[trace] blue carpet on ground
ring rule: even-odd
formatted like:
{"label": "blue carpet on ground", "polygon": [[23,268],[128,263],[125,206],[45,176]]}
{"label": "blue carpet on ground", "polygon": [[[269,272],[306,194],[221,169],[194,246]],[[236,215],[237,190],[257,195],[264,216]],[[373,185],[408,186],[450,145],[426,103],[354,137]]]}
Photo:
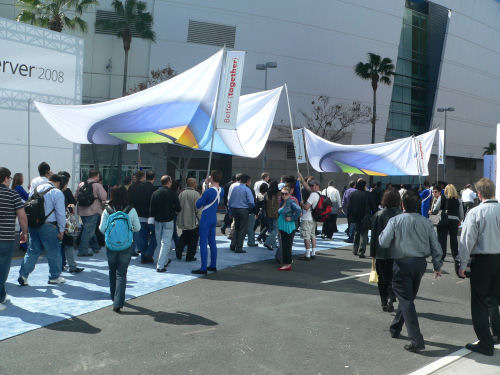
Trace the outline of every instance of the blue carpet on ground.
{"label": "blue carpet on ground", "polygon": [[[100,309],[111,305],[109,293],[108,267],[104,248],[98,255],[86,258],[76,257],[78,265],[85,268],[83,272],[76,274],[63,273],[67,283],[58,285],[48,285],[48,265],[45,257],[41,257],[35,269],[28,279],[29,286],[20,287],[17,282],[21,259],[13,261],[6,286],[8,296],[7,309],[0,313],[0,341],[56,322]],[[175,252],[173,262],[169,265],[167,273],[156,273],[154,264],[140,264],[140,258],[133,258],[128,269],[126,299],[131,299],[197,278],[191,271],[200,267],[199,256],[198,261],[189,263],[175,259]],[[246,254],[237,254],[229,250],[230,241],[221,235],[217,238],[218,250],[218,270],[243,264],[273,259],[275,254],[263,247],[246,247]],[[318,251],[346,246],[344,232],[346,224],[338,225],[339,232],[330,241],[318,239],[317,244]],[[293,253],[304,253],[304,243],[297,234],[294,241]]]}

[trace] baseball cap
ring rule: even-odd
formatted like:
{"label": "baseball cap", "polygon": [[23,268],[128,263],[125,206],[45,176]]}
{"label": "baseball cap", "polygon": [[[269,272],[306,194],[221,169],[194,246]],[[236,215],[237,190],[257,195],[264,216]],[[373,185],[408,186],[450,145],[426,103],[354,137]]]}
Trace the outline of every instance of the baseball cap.
{"label": "baseball cap", "polygon": [[309,186],[313,186],[316,185],[320,186],[320,184],[317,180],[313,179],[314,180],[310,180],[308,183]]}

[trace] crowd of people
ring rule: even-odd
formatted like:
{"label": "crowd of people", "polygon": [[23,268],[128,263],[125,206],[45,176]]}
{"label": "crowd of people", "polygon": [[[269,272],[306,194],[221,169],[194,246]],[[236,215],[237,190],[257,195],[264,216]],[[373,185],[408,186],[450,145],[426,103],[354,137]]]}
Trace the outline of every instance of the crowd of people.
{"label": "crowd of people", "polygon": [[[470,276],[472,321],[480,342],[466,345],[471,350],[490,355],[500,335],[500,317],[497,312],[500,293],[500,206],[494,198],[495,186],[490,180],[482,179],[475,185],[477,195],[468,184],[459,195],[454,185],[439,182],[432,187],[427,181],[420,187],[386,185],[383,191],[381,182],[368,186],[363,178],[352,182],[340,192],[330,180],[324,190],[313,176],[282,176],[278,181],[265,172],[253,185],[251,176],[243,173],[235,175],[222,187],[223,175],[215,169],[200,187],[194,178],[187,178],[183,190],[181,181],[176,181],[167,175],[161,176],[159,189],[154,185],[156,177],[153,171],[138,171],[121,185],[112,188],[109,199],[98,170],[90,170],[87,179],[80,182],[74,194],[68,187],[71,175],[64,171],[54,174],[47,163],[43,162],[38,165],[39,175],[30,182],[28,192],[23,189],[23,175],[16,173],[13,179],[8,168],[0,167],[0,310],[5,309],[6,292],[5,287],[14,246],[18,246],[15,226],[16,218],[19,225],[19,242],[26,252],[18,276],[18,284],[25,287],[41,253],[45,250],[49,268],[48,283],[57,285],[65,282],[62,272],[78,273],[85,270],[77,265],[74,254],[77,245],[79,258],[91,256],[100,252],[103,234],[109,268],[110,292],[114,311],[120,312],[124,304],[127,270],[132,258],[140,255],[141,264],[153,264],[158,273],[166,272],[173,258],[194,262],[199,248],[201,267],[191,271],[194,275],[217,271],[217,248],[216,237],[217,211],[223,207],[226,212],[220,231],[231,240],[230,250],[241,255],[250,247],[263,246],[274,253],[281,271],[292,271],[292,252],[294,236],[299,232],[306,250],[297,260],[310,261],[316,259],[318,235],[329,241],[338,230],[337,217],[345,214],[348,223],[346,243],[352,243],[353,255],[364,259],[368,243],[378,277],[378,287],[383,311],[394,312],[396,300],[398,307],[390,328],[391,336],[397,339],[405,323],[411,342],[404,348],[415,353],[425,348],[414,304],[421,280],[427,266],[426,257],[431,256],[435,276],[440,277],[449,235],[451,252],[457,273],[460,277]],[[460,244],[458,240],[459,227],[462,231]],[[318,220],[323,225],[319,232]]]}

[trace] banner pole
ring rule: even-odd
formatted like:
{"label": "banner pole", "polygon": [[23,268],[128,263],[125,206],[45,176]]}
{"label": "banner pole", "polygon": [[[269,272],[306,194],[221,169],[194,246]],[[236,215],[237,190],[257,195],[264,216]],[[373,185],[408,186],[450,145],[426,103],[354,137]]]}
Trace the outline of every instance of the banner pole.
{"label": "banner pole", "polygon": [[[288,88],[286,82],[285,85],[285,89],[287,101],[289,116],[291,130],[292,140],[293,141],[293,134],[294,130],[292,117],[291,113],[291,109],[289,99]],[[295,148],[295,142],[293,142],[294,147],[295,155],[295,159],[296,163],[297,173],[300,173],[299,166],[297,158],[297,151]]]}
{"label": "banner pole", "polygon": [[31,106],[32,100],[30,97],[27,104],[28,106],[28,145],[27,149],[28,165],[28,183],[31,184]]}
{"label": "banner pole", "polygon": [[223,50],[223,55],[221,65],[221,69],[219,79],[217,94],[217,98],[215,104],[215,110],[213,128],[211,140],[211,146],[210,150],[208,166],[206,176],[207,179],[210,174],[210,172],[213,150],[213,146],[216,128],[218,112],[218,105],[220,97],[220,93],[221,83],[223,77],[223,73],[225,65],[226,57],[226,46],[224,43]]}

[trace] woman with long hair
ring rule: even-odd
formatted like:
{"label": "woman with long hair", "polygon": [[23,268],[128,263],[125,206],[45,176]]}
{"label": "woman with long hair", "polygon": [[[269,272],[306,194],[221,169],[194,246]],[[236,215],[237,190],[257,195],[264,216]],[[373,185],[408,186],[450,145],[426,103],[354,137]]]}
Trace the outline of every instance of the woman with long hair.
{"label": "woman with long hair", "polygon": [[373,218],[372,227],[370,249],[370,256],[376,259],[376,269],[378,276],[378,286],[382,309],[384,311],[393,312],[394,308],[393,303],[397,300],[392,289],[393,265],[394,261],[391,256],[391,252],[390,248],[381,247],[378,240],[380,234],[385,228],[390,218],[391,218],[403,212],[400,208],[401,200],[400,193],[393,189],[391,189],[384,192],[381,202],[382,210],[376,212]]}
{"label": "woman with long hair", "polygon": [[25,189],[22,186],[24,182],[23,174],[21,173],[15,173],[12,180],[11,188],[12,190],[16,190],[23,201],[27,201],[29,196]]}
{"label": "woman with long hair", "polygon": [[278,220],[278,207],[279,209],[278,198],[279,190],[277,181],[274,180],[270,182],[269,187],[265,195],[265,203],[267,219],[267,231],[268,235],[264,243],[264,245],[267,249],[277,251],[277,246]]}
{"label": "woman with long hair", "polygon": [[301,213],[301,208],[290,196],[290,189],[284,186],[281,190],[281,198],[283,202],[282,207],[278,210],[279,214],[278,221],[278,227],[281,241],[283,264],[278,270],[283,271],[290,271],[292,263],[292,248],[294,236],[296,228],[296,221]]}
{"label": "woman with long hair", "polygon": [[[107,255],[109,268],[110,294],[113,304],[113,311],[119,313],[124,304],[125,298],[125,293],[128,267],[132,256],[132,247],[120,251],[110,250],[106,244]],[[133,232],[140,232],[141,226],[136,210],[128,205],[128,200],[127,189],[122,186],[113,188],[111,192],[111,199],[108,204],[112,212],[122,211],[128,213],[130,225]],[[104,234],[108,226],[108,221],[110,214],[106,208],[102,214],[99,230]]]}
{"label": "woman with long hair", "polygon": [[459,200],[457,190],[453,184],[448,184],[444,190],[444,194],[440,196],[440,201],[433,205],[433,209],[432,214],[437,214],[440,210],[444,212],[443,218],[447,218],[447,220],[442,220],[437,226],[437,233],[439,242],[443,252],[442,260],[444,261],[447,250],[447,238],[449,233],[450,239],[450,246],[453,259],[455,260],[458,254],[458,227],[461,220],[463,220],[463,208]]}

